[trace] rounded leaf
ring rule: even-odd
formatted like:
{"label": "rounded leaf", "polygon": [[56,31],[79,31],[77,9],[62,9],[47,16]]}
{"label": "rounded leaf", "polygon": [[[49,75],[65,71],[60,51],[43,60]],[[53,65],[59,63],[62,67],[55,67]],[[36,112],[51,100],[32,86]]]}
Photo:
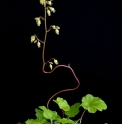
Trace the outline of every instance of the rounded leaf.
{"label": "rounded leaf", "polygon": [[95,113],[98,109],[98,111],[102,111],[107,109],[107,106],[104,101],[97,97],[93,97],[91,94],[87,94],[86,96],[82,98],[82,102],[81,105],[84,109],[88,110],[89,113]]}

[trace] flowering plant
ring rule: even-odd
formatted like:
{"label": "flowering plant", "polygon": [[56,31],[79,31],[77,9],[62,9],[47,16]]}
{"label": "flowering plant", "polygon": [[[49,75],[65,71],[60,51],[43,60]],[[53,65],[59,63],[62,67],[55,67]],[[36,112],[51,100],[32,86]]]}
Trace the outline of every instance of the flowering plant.
{"label": "flowering plant", "polygon": [[[36,114],[36,119],[29,119],[24,123],[29,124],[81,124],[82,119],[85,112],[87,111],[90,113],[95,113],[98,109],[98,111],[102,111],[107,109],[107,106],[103,100],[98,97],[94,97],[93,95],[89,94],[88,94],[81,99],[81,103],[79,102],[74,104],[70,106],[66,100],[60,97],[56,97],[58,98],[54,100],[53,98],[60,93],[67,91],[72,91],[78,89],[80,85],[80,82],[77,77],[75,73],[71,67],[70,64],[66,65],[63,65],[59,64],[58,60],[54,58],[52,58],[47,61],[45,61],[44,55],[45,51],[45,47],[47,35],[51,30],[55,30],[55,32],[58,36],[59,34],[60,27],[55,25],[51,25],[48,29],[47,26],[47,15],[50,16],[51,16],[51,14],[56,12],[55,8],[51,6],[53,5],[52,0],[40,0],[40,4],[43,5],[44,9],[44,17],[40,16],[35,18],[35,19],[37,26],[41,26],[41,21],[44,21],[45,29],[45,36],[43,41],[38,38],[35,34],[31,36],[31,43],[33,43],[37,44],[37,48],[41,48],[41,45],[43,45],[42,49],[42,60],[43,62],[42,71],[47,74],[47,73],[51,73],[55,71],[57,68],[62,67],[72,70],[71,71],[78,84],[77,85],[75,88],[62,90],[56,93],[52,96],[50,98],[47,103],[47,106],[39,106],[39,107],[35,109]],[[53,99],[53,103],[54,102],[60,107],[58,108],[62,110],[62,116],[61,116],[55,111],[51,111],[53,110],[49,109],[49,104],[52,99]],[[76,120],[73,119],[76,115],[80,113],[80,108],[83,107],[84,109],[83,113],[82,113],[80,118]],[[48,65],[50,69],[50,71],[49,72],[45,71],[45,66]]]}

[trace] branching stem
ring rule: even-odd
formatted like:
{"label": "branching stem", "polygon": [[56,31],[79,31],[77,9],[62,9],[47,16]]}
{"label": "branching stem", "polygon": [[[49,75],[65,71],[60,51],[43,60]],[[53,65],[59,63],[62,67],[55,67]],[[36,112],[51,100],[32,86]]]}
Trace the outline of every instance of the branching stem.
{"label": "branching stem", "polygon": [[59,67],[63,67],[71,70],[72,73],[78,84],[77,85],[75,88],[68,89],[62,90],[56,93],[52,96],[50,97],[47,103],[47,108],[49,108],[49,104],[52,99],[57,95],[60,93],[68,91],[72,91],[78,89],[80,85],[80,82],[77,77],[73,69],[68,65],[58,65],[54,68],[52,68],[54,69],[48,72],[44,70],[45,66],[50,60],[55,59],[53,58],[52,58],[46,62],[45,61],[45,57],[44,59],[45,53],[44,55],[45,50],[45,46],[47,37],[47,32],[51,31],[50,30],[50,27],[48,31],[47,29],[47,24],[46,15],[47,17],[46,12],[46,3],[44,6],[44,16],[45,30],[45,35],[43,43],[42,58],[43,64],[42,71],[47,74],[51,73],[57,69]]}

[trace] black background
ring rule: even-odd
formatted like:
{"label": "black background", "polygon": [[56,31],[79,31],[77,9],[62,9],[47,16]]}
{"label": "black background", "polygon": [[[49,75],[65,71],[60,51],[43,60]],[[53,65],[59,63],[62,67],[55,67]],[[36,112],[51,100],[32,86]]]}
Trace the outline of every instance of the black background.
{"label": "black background", "polygon": [[[83,123],[93,124],[94,123],[109,123],[114,120],[116,120],[114,116],[117,111],[120,104],[121,93],[122,71],[122,35],[122,24],[121,3],[117,1],[103,0],[55,0],[53,6],[56,10],[56,13],[46,19],[48,27],[53,24],[61,27],[59,37],[52,30],[48,35],[45,52],[45,59],[46,61],[53,57],[57,59],[59,63],[68,65],[70,63],[81,83],[80,88],[76,91],[62,93],[57,96],[64,97],[71,104],[81,101],[81,97],[89,93],[102,98],[108,106],[107,110],[103,112],[98,112],[95,114],[90,114],[86,113],[83,120]],[[21,0],[19,1],[7,1],[1,4],[2,8],[1,44],[2,56],[1,60],[2,64],[1,71],[2,71],[1,92],[3,107],[3,115],[5,119],[5,124],[15,124],[20,121],[23,122],[29,118],[34,118],[35,114],[34,109],[41,105],[46,105],[47,100],[56,92],[63,89],[75,87],[77,83],[69,69],[63,68],[58,68],[53,74],[43,74],[42,69],[42,48],[38,49],[36,45],[30,43],[30,35],[36,34],[42,41],[44,38],[44,23],[42,23],[41,27],[37,27],[34,19],[35,17],[44,15],[43,6],[39,4],[39,0]],[[51,102],[50,104],[50,108],[55,109],[55,103]]]}

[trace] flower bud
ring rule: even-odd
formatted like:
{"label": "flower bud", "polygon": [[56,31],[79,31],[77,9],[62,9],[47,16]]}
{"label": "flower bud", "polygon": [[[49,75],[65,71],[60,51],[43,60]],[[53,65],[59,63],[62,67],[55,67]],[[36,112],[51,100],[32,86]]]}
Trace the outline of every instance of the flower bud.
{"label": "flower bud", "polygon": [[44,0],[40,0],[40,4],[45,5],[46,1]]}
{"label": "flower bud", "polygon": [[55,29],[55,32],[58,36],[59,34],[59,30],[57,29]]}
{"label": "flower bud", "polygon": [[41,22],[40,17],[37,17],[35,18],[37,26],[40,26],[41,24]]}
{"label": "flower bud", "polygon": [[52,70],[52,64],[49,64],[50,69]]}
{"label": "flower bud", "polygon": [[56,26],[56,29],[60,29],[60,27],[58,26]]}
{"label": "flower bud", "polygon": [[33,43],[37,43],[37,39],[36,41],[35,39]]}
{"label": "flower bud", "polygon": [[47,12],[48,16],[51,16],[51,12],[48,8]]}
{"label": "flower bud", "polygon": [[54,58],[54,62],[57,66],[58,65],[58,61],[55,59]]}
{"label": "flower bud", "polygon": [[48,8],[52,11],[51,12],[55,13],[56,10],[52,7],[50,7]]}
{"label": "flower bud", "polygon": [[35,35],[32,35],[31,38],[31,42],[32,44],[35,40]]}
{"label": "flower bud", "polygon": [[40,48],[41,46],[41,44],[38,40],[37,45],[37,47]]}
{"label": "flower bud", "polygon": [[46,3],[51,6],[52,4],[52,2],[51,1],[47,1]]}
{"label": "flower bud", "polygon": [[53,28],[51,29],[56,29],[56,26],[54,25],[50,26]]}

